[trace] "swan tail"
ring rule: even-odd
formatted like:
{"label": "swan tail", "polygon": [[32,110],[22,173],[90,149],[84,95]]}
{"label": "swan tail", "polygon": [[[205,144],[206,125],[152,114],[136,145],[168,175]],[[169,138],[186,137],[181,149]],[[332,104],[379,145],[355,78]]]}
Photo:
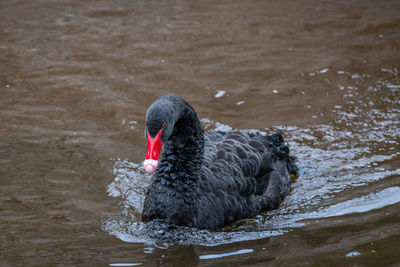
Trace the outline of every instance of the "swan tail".
{"label": "swan tail", "polygon": [[297,161],[296,157],[290,155],[290,151],[288,146],[285,143],[282,132],[278,132],[270,136],[275,147],[274,151],[278,156],[280,159],[285,161],[287,170],[293,182],[299,175],[299,169],[297,165],[296,166]]}

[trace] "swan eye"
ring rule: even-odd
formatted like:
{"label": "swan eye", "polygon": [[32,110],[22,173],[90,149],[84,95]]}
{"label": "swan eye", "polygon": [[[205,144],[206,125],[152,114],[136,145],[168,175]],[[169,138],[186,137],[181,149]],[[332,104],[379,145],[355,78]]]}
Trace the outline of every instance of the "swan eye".
{"label": "swan eye", "polygon": [[164,130],[167,126],[166,123],[163,123],[162,127]]}

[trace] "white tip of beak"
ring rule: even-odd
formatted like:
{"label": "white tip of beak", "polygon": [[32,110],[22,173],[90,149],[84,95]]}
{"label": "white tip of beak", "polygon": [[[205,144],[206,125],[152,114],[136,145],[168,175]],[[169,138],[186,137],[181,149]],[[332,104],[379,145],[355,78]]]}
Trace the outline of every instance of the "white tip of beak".
{"label": "white tip of beak", "polygon": [[156,170],[158,163],[158,161],[150,159],[148,159],[144,161],[144,165],[143,165],[145,170],[148,174],[152,174]]}

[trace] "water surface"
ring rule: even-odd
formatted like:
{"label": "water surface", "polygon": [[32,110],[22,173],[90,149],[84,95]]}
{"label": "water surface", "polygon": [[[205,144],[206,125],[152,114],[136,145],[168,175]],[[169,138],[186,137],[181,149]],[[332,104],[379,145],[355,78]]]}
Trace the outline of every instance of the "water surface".
{"label": "water surface", "polygon": [[[199,2],[183,1],[13,1],[0,2],[0,265],[103,265],[107,266],[166,265],[170,266],[251,265],[255,266],[301,264],[393,265],[400,262],[400,73],[400,3],[396,1],[203,1]],[[145,110],[157,97],[167,93],[175,93],[185,98],[196,110],[206,130],[211,129],[272,132],[283,131],[291,150],[299,159],[300,176],[280,208],[213,232],[182,228],[148,232],[152,226],[139,222],[148,177],[141,167],[146,148],[143,135]]]}

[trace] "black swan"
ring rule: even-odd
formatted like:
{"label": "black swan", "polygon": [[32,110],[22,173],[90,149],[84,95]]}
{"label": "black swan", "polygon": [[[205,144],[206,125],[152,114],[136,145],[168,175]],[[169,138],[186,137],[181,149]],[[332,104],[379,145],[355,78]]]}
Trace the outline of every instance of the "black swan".
{"label": "black swan", "polygon": [[[169,224],[192,227],[200,229],[216,229],[241,219],[252,217],[264,211],[276,209],[289,191],[291,182],[291,175],[296,176],[298,169],[295,163],[295,157],[289,155],[289,151],[280,132],[270,136],[264,136],[259,133],[243,133],[235,131],[229,132],[212,131],[204,133],[199,120],[195,111],[185,100],[175,95],[165,95],[157,99],[148,109],[146,113],[146,122],[147,152],[143,167],[149,174],[153,173],[151,184],[147,191],[142,216],[144,222],[159,220]],[[162,146],[164,150],[159,163],[158,160]]]}

